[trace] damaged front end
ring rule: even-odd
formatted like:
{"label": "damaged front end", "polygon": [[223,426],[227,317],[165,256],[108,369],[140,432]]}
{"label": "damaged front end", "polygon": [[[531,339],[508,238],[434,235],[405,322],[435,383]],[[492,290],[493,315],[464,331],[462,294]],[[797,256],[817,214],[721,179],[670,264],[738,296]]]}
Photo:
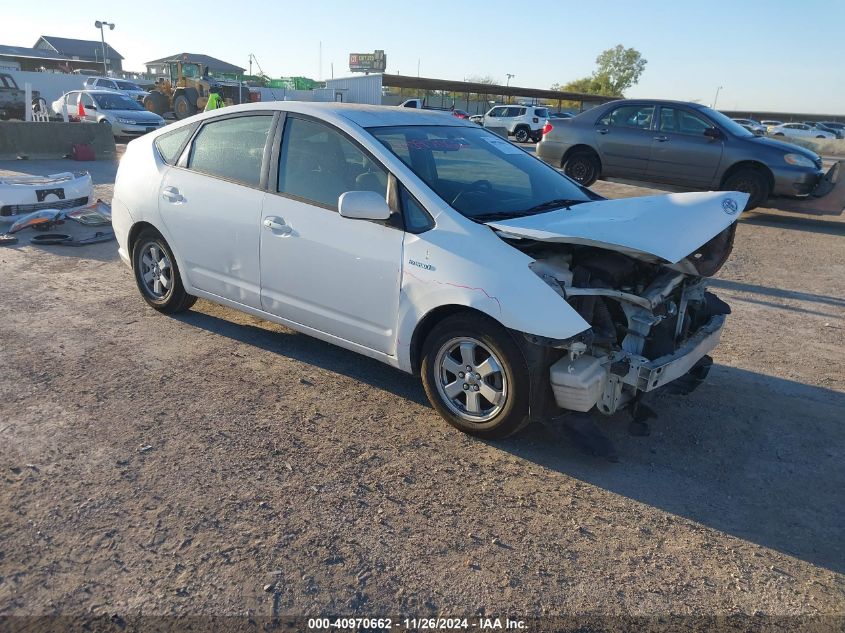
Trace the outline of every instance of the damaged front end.
{"label": "damaged front end", "polygon": [[608,415],[639,399],[640,395],[671,384],[675,392],[688,393],[705,378],[712,362],[707,354],[718,344],[729,306],[706,289],[706,279],[720,268],[732,250],[735,228],[734,222],[683,260],[672,263],[645,255],[634,255],[592,246],[502,238],[533,258],[532,270],[560,295],[591,327],[573,338],[563,341],[549,342],[559,353],[548,369],[549,383],[557,406],[566,410],[584,412],[595,409]]}

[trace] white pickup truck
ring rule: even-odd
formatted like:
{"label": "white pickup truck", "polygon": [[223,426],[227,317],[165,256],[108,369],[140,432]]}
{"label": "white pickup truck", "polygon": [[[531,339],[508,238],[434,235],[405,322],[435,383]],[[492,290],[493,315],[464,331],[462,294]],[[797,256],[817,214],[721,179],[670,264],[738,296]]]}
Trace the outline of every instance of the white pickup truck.
{"label": "white pickup truck", "polygon": [[469,118],[469,114],[462,110],[455,108],[454,105],[448,108],[431,106],[426,103],[425,99],[413,98],[415,99],[409,99],[396,106],[400,107],[438,111],[463,119]]}

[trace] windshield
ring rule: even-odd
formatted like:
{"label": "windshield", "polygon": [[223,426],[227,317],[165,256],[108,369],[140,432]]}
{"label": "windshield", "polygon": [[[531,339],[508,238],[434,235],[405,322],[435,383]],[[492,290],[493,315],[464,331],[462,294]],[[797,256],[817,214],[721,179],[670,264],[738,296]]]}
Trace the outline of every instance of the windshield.
{"label": "windshield", "polygon": [[140,91],[141,90],[139,86],[135,84],[128,82],[121,81],[117,81],[116,83],[119,89],[124,90]]}
{"label": "windshield", "polygon": [[754,137],[754,134],[734,120],[719,112],[707,107],[702,107],[697,109],[707,116],[724,130],[733,135],[739,137]]}
{"label": "windshield", "polygon": [[515,217],[567,206],[599,198],[525,151],[483,128],[442,126],[401,126],[369,128],[371,134],[401,160],[439,196],[464,216],[481,221],[497,218]]}
{"label": "windshield", "polygon": [[100,110],[144,110],[144,108],[136,101],[127,96],[115,93],[116,94],[99,94],[94,97]]}

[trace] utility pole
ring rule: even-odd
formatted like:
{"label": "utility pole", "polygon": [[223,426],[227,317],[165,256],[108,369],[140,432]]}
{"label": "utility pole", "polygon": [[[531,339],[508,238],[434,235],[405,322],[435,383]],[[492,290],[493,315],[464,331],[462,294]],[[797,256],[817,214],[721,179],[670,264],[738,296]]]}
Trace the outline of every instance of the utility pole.
{"label": "utility pole", "polygon": [[718,99],[719,93],[723,86],[719,86],[717,89],[713,102],[712,106],[711,106],[715,111],[716,107],[716,104]]}
{"label": "utility pole", "polygon": [[506,84],[506,88],[507,86],[508,88],[510,79],[515,77],[516,76],[515,74],[507,73],[506,72],[507,79]]}
{"label": "utility pole", "polygon": [[101,33],[101,42],[103,58],[104,76],[108,76],[108,73],[106,61],[106,55],[104,37],[104,28],[102,27],[108,26],[111,31],[115,28],[115,24],[104,21],[97,20],[94,27],[100,29]]}

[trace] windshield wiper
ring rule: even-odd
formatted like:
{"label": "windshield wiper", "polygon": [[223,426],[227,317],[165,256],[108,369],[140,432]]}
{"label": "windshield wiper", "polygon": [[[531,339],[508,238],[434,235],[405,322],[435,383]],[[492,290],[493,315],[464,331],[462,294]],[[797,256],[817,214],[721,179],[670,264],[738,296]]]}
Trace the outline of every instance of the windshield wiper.
{"label": "windshield wiper", "polygon": [[571,206],[588,201],[584,200],[563,199],[553,199],[521,211],[521,213],[534,213],[559,208],[565,208],[569,210]]}

